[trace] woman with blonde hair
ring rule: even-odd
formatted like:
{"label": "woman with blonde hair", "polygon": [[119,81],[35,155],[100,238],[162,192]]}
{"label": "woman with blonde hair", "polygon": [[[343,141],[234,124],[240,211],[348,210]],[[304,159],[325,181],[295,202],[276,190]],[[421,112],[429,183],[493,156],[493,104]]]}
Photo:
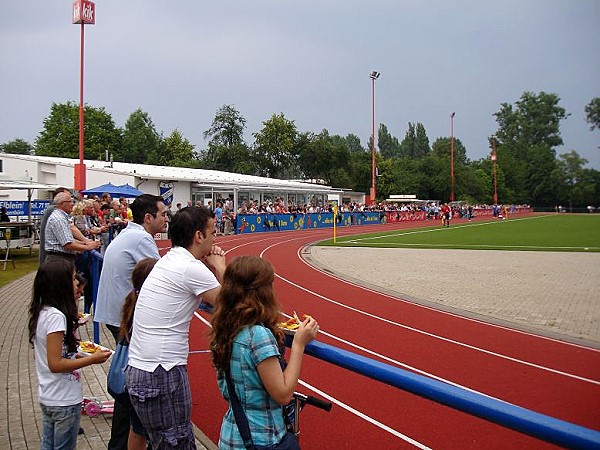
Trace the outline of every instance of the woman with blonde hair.
{"label": "woman with blonde hair", "polygon": [[294,337],[287,367],[282,370],[280,349],[283,345],[283,333],[277,326],[280,317],[279,306],[274,294],[274,269],[269,262],[254,256],[243,256],[232,261],[226,269],[212,322],[211,345],[213,363],[217,369],[219,390],[231,405],[223,418],[219,442],[219,449],[244,449],[245,445],[238,429],[232,407],[226,379],[228,375],[250,426],[251,440],[255,446],[270,446],[289,438],[281,406],[290,402],[299,377],[304,348],[315,336],[319,327],[314,318],[308,317],[301,323]]}

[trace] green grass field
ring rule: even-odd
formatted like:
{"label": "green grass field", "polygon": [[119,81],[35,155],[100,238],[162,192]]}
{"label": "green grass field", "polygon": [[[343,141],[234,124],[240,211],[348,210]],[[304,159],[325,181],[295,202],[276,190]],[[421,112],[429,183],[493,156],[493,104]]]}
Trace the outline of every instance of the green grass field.
{"label": "green grass field", "polygon": [[31,253],[27,248],[20,249],[10,249],[10,255],[15,264],[15,268],[9,260],[6,265],[6,269],[3,271],[4,267],[5,250],[0,251],[0,287],[1,287],[23,276],[38,269],[38,263],[39,255],[37,249]]}
{"label": "green grass field", "polygon": [[337,238],[335,245],[332,239],[320,243],[319,245],[350,247],[409,248],[435,248],[534,251],[600,252],[600,215],[582,215],[554,215],[532,216],[507,220],[492,220],[481,222],[469,222],[455,220],[449,228],[436,227],[408,229]]}

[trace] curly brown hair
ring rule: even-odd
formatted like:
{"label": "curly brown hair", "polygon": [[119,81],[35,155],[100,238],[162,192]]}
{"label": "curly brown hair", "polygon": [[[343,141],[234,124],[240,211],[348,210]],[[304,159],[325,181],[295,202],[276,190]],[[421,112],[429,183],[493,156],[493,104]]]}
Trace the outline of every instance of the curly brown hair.
{"label": "curly brown hair", "polygon": [[217,298],[215,311],[213,316],[210,347],[212,352],[212,361],[217,370],[224,372],[228,370],[232,351],[233,341],[243,327],[260,324],[271,330],[280,347],[283,343],[284,336],[277,326],[279,315],[279,305],[275,297],[273,288],[274,274],[273,266],[267,261],[255,256],[243,256],[235,259],[227,266],[220,291]]}

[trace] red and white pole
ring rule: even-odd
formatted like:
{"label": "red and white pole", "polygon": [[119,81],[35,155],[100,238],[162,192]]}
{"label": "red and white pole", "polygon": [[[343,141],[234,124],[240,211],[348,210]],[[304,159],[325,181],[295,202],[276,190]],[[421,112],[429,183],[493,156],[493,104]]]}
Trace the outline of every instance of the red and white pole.
{"label": "red and white pole", "polygon": [[95,6],[94,2],[87,0],[75,0],[73,4],[73,24],[81,24],[80,41],[80,76],[79,95],[80,99],[79,106],[79,163],[75,165],[74,176],[74,186],[75,190],[80,191],[85,190],[86,186],[86,168],[84,162],[84,40],[84,26],[87,24],[95,24]]}
{"label": "red and white pole", "polygon": [[497,139],[493,138],[492,143],[492,153],[493,169],[494,189],[493,200],[494,204],[498,204],[497,187],[497,163],[496,144],[496,140]]}

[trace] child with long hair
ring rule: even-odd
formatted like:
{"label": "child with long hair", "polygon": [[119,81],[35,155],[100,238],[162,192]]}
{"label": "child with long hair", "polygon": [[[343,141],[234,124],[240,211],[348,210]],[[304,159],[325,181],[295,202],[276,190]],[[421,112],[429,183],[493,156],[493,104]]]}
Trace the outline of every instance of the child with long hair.
{"label": "child with long hair", "polygon": [[43,428],[41,442],[41,449],[72,449],[76,447],[83,396],[80,380],[80,369],[91,364],[101,364],[110,357],[111,352],[101,350],[82,358],[77,357],[78,341],[74,333],[78,325],[78,313],[75,297],[77,286],[76,272],[73,263],[62,259],[46,260],[39,268],[34,281],[32,301],[29,310],[29,341],[33,348],[39,385],[39,400],[43,416]]}
{"label": "child with long hair", "polygon": [[[283,346],[283,333],[278,328],[279,306],[273,291],[274,269],[269,262],[254,256],[243,256],[232,261],[226,269],[212,322],[211,342],[212,360],[217,370],[219,388],[226,400],[230,401],[225,375],[228,370],[236,392],[249,423],[253,443],[257,446],[267,446],[278,444],[287,433],[281,406],[290,402],[299,377],[304,348],[315,336],[319,327],[314,318],[308,317],[300,324],[294,338],[287,367],[283,370],[280,364],[280,350]],[[240,435],[231,406],[223,418],[219,442],[219,449],[245,449],[244,443]]]}
{"label": "child with long hair", "polygon": [[[138,262],[132,272],[131,276],[133,289],[126,297],[122,310],[119,334],[121,345],[129,345],[133,324],[133,318],[138,296],[144,282],[156,263],[157,259],[149,257],[143,259]],[[135,411],[131,406],[131,403],[125,400],[130,408],[129,412],[130,416],[130,430],[128,438],[128,450],[145,450],[147,446],[147,440],[148,434],[141,422]],[[124,401],[121,399],[114,399],[117,401]]]}

